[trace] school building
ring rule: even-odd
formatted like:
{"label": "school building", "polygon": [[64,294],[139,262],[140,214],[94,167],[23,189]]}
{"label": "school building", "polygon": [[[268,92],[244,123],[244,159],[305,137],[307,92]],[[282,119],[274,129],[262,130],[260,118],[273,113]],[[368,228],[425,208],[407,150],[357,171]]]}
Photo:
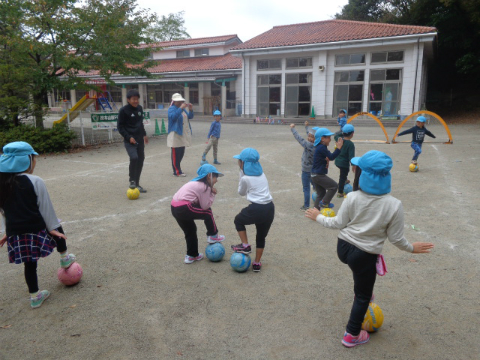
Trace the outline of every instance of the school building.
{"label": "school building", "polygon": [[[151,54],[152,60],[160,60],[151,70],[152,74],[162,76],[153,79],[114,76],[115,87],[105,86],[117,103],[124,104],[126,91],[130,88],[139,88],[144,109],[156,109],[169,106],[171,95],[177,91],[194,105],[197,113],[211,114],[212,110],[218,108],[227,116],[242,116],[246,118],[271,116],[285,118],[310,117],[313,108],[317,118],[329,118],[336,117],[340,109],[347,109],[349,116],[359,112],[369,112],[378,116],[405,116],[421,109],[425,105],[428,65],[433,61],[437,30],[433,27],[384,24],[342,20],[329,20],[317,22],[278,26],[243,43],[236,35],[173,41],[155,44],[163,49]],[[92,73],[86,75],[93,81],[102,81]],[[76,94],[71,91],[72,103]]]}

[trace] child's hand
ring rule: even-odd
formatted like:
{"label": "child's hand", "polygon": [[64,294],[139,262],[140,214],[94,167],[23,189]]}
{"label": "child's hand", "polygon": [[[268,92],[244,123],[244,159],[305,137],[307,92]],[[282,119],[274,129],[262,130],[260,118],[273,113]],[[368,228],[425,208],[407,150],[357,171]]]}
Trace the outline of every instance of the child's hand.
{"label": "child's hand", "polygon": [[217,194],[217,189],[216,188],[212,188],[211,190],[213,194]]}
{"label": "child's hand", "polygon": [[291,123],[293,124],[290,124],[291,129],[292,128],[295,128],[295,124]]}
{"label": "child's hand", "polygon": [[4,247],[3,246],[7,239],[7,235],[5,233],[4,235],[0,240],[0,247]]}
{"label": "child's hand", "polygon": [[413,246],[413,253],[417,254],[420,253],[429,253],[431,249],[433,249],[434,246],[433,243],[421,242],[416,242],[412,244]]}
{"label": "child's hand", "polygon": [[304,121],[306,122],[304,123],[306,127],[309,126],[309,122],[308,121]]}
{"label": "child's hand", "polygon": [[50,232],[49,230],[49,234],[53,236],[59,237],[65,239],[67,239],[66,235],[59,232],[60,231],[55,230],[51,230]]}
{"label": "child's hand", "polygon": [[342,137],[339,137],[336,143],[336,147],[340,150],[342,147],[343,146],[343,142],[344,142]]}
{"label": "child's hand", "polygon": [[320,212],[319,210],[315,208],[310,208],[312,209],[308,209],[305,211],[305,215],[308,219],[309,218],[313,220],[316,221],[317,216],[321,213]]}

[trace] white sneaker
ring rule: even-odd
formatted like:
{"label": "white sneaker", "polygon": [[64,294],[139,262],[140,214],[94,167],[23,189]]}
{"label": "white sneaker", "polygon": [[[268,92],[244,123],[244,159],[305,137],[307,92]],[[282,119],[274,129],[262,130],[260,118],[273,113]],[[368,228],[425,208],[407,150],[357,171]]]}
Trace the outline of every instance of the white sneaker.
{"label": "white sneaker", "polygon": [[199,255],[195,257],[192,257],[188,255],[185,256],[185,260],[183,261],[187,264],[190,264],[194,262],[195,261],[199,261],[203,259],[204,257],[205,256],[201,253],[199,253]]}
{"label": "white sneaker", "polygon": [[225,240],[225,236],[223,235],[219,235],[217,234],[213,236],[207,236],[207,242],[211,244],[219,242],[223,242]]}

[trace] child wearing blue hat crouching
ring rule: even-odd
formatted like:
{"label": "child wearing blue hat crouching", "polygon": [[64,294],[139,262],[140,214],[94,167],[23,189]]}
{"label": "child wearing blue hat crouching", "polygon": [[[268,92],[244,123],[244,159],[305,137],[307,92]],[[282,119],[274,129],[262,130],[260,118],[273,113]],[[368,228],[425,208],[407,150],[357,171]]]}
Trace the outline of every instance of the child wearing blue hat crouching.
{"label": "child wearing blue hat crouching", "polygon": [[18,141],[7,144],[3,148],[3,154],[0,158],[0,211],[5,218],[6,233],[0,240],[0,248],[7,242],[9,262],[19,264],[23,263],[25,279],[30,295],[30,304],[32,308],[38,308],[51,295],[48,290],[39,291],[37,272],[37,264],[38,260],[51,254],[56,247],[61,256],[60,262],[61,268],[69,268],[76,260],[75,254],[67,254],[66,237],[56,215],[44,182],[41,178],[32,174],[35,168],[37,152],[35,152],[31,145],[25,142]]}
{"label": "child wearing blue hat crouching", "polygon": [[398,134],[400,136],[411,133],[412,135],[412,139],[411,146],[414,151],[414,155],[412,159],[412,164],[417,164],[417,160],[419,156],[422,152],[422,145],[426,134],[427,135],[433,138],[437,138],[430,131],[426,129],[425,125],[426,119],[424,116],[419,116],[416,121],[416,126],[413,127]]}
{"label": "child wearing blue hat crouching", "polygon": [[330,208],[334,206],[330,201],[331,201],[337,190],[337,183],[332,179],[327,176],[329,161],[335,159],[340,154],[343,144],[343,140],[340,136],[336,143],[336,148],[332,154],[327,148],[331,141],[331,135],[335,135],[331,131],[325,128],[317,128],[315,135],[315,140],[314,144],[316,148],[314,154],[312,170],[312,182],[317,195],[314,205],[315,209],[320,209],[320,207],[325,207]]}
{"label": "child wearing blue hat crouching", "polygon": [[225,236],[219,235],[211,208],[218,190],[214,186],[217,182],[218,177],[224,176],[213,165],[207,164],[203,164],[197,171],[198,176],[180,188],[175,194],[171,202],[171,210],[172,214],[181,228],[184,232],[187,248],[187,252],[184,261],[187,265],[203,259],[203,254],[198,252],[198,245],[197,228],[194,220],[203,220],[207,229],[207,243],[224,242]]}
{"label": "child wearing blue hat crouching", "polygon": [[352,192],[345,199],[335,217],[325,217],[316,209],[310,209],[305,212],[307,217],[318,222],[327,228],[340,229],[337,246],[337,254],[340,260],[349,266],[353,273],[355,295],[348,323],[341,343],[347,347],[352,347],[369,342],[369,334],[361,326],[370,301],[373,295],[373,290],[377,274],[376,269],[377,258],[382,251],[384,242],[388,238],[391,243],[402,250],[413,253],[428,253],[434,247],[432,243],[421,242],[409,243],[404,235],[404,216],[401,201],[388,194],[391,190],[391,176],[390,171],[393,165],[391,158],[383,152],[372,150],[361,157],[352,159],[352,165],[356,166],[361,169],[359,177],[359,191]]}
{"label": "child wearing blue hat crouching", "polygon": [[242,210],[235,218],[234,222],[240,238],[241,244],[231,246],[233,251],[245,254],[251,253],[251,247],[248,243],[248,239],[245,225],[250,225],[255,224],[257,230],[256,237],[256,255],[252,267],[254,272],[259,272],[262,266],[261,261],[265,245],[265,240],[274,219],[275,209],[269,189],[268,181],[259,162],[260,155],[254,148],[245,148],[239,155],[235,155],[234,158],[238,159],[238,164],[240,168],[240,176],[238,192],[241,196],[245,196],[252,203]]}

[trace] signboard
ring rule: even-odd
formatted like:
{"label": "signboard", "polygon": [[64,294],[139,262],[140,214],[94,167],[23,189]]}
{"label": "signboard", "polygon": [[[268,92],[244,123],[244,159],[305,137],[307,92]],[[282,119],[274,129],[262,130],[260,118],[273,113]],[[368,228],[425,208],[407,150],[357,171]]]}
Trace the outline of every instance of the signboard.
{"label": "signboard", "polygon": [[[116,129],[117,125],[118,117],[118,113],[101,113],[97,114],[91,114],[92,130],[111,129]],[[149,112],[143,112],[144,117],[143,124],[146,125],[150,125],[150,116]]]}

